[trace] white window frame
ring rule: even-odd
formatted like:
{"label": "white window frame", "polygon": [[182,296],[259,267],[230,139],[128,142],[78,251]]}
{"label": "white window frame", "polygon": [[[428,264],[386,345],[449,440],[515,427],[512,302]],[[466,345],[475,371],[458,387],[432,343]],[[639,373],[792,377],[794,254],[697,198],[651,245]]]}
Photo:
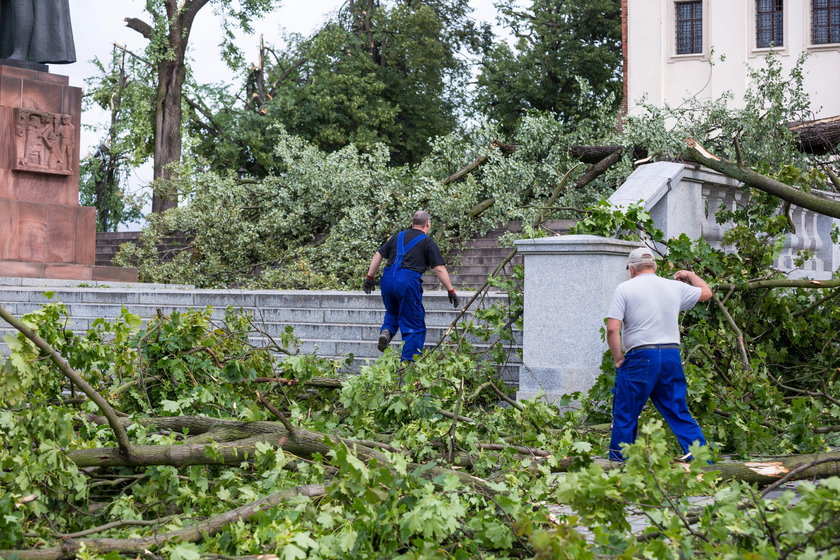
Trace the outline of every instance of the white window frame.
{"label": "white window frame", "polygon": [[702,39],[701,51],[697,53],[677,54],[676,4],[685,2],[689,0],[670,0],[664,3],[665,9],[667,13],[664,19],[667,23],[667,36],[668,44],[667,51],[669,55],[669,61],[674,62],[684,60],[703,60],[708,57],[710,36],[709,31],[709,0],[701,0],[702,10]]}

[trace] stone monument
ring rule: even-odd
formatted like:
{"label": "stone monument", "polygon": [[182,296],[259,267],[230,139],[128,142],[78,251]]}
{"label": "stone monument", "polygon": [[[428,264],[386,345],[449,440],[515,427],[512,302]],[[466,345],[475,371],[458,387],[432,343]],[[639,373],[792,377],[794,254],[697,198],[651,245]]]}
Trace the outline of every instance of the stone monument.
{"label": "stone monument", "polygon": [[0,0],[0,276],[117,281],[137,281],[136,269],[95,266],[96,208],[79,206],[79,173],[81,89],[69,86],[69,77],[49,73],[45,63],[66,63],[76,61],[66,0]]}

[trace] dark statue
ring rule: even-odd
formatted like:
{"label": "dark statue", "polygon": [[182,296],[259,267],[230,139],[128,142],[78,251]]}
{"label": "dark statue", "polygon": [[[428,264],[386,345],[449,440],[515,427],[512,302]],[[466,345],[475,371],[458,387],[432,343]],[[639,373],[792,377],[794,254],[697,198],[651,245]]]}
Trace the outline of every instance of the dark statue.
{"label": "dark statue", "polygon": [[35,67],[48,63],[63,64],[76,62],[74,42],[70,19],[69,0],[0,0],[0,65],[6,62],[20,66]]}

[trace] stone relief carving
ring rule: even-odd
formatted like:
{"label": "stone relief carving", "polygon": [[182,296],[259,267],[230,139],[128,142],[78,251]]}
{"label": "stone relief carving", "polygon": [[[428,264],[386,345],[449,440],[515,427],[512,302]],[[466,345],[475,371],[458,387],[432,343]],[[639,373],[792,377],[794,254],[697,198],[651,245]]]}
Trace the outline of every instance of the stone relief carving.
{"label": "stone relief carving", "polygon": [[75,152],[75,131],[70,114],[57,114],[42,111],[15,109],[14,127],[15,149],[13,169],[45,173],[68,175],[73,173],[73,159]]}

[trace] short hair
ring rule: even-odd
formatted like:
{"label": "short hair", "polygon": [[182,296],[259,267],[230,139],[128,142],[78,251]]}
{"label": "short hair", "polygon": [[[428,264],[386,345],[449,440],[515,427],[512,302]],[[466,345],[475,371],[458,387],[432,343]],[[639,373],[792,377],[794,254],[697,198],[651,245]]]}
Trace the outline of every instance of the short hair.
{"label": "short hair", "polygon": [[649,269],[655,271],[657,270],[657,266],[655,262],[650,262],[646,261],[644,262],[640,262],[632,264],[628,264],[628,268],[632,269],[636,271],[643,270],[647,270]]}
{"label": "short hair", "polygon": [[430,222],[430,215],[426,212],[421,210],[414,213],[412,223],[413,226],[418,226],[422,227],[426,225]]}

